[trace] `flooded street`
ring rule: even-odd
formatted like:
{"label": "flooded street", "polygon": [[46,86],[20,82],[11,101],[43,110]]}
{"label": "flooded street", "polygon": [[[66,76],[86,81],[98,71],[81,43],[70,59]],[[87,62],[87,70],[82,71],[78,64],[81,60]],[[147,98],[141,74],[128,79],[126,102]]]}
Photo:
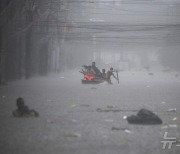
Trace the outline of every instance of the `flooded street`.
{"label": "flooded street", "polygon": [[[178,142],[173,144],[171,149],[162,149],[163,134],[168,131],[168,137],[175,138],[179,141],[180,117],[179,113],[180,107],[180,97],[179,93],[180,89],[180,78],[175,77],[173,73],[155,73],[152,77],[146,72],[122,72],[119,74],[120,82],[119,84],[113,79],[113,86],[106,83],[95,85],[89,85],[81,84],[80,80],[83,76],[77,71],[70,71],[59,74],[52,74],[46,77],[35,77],[29,80],[23,80],[12,82],[5,86],[0,86],[0,119],[1,123],[0,132],[0,153],[5,154],[16,154],[20,153],[33,154],[47,154],[51,153],[56,154],[107,154],[111,153],[116,154],[142,154],[146,153],[163,154],[178,153],[180,150],[177,146]],[[123,117],[138,113],[136,112],[142,108],[146,108],[155,112],[163,121],[163,125],[130,125]],[[40,117],[36,118],[13,118],[12,111],[16,109],[15,102],[18,97],[23,97],[27,105],[39,112]],[[138,80],[140,76],[144,78],[144,81]]]}
{"label": "flooded street", "polygon": [[[180,0],[175,0],[0,0],[0,154],[180,154],[180,60]],[[86,84],[88,83],[100,83],[98,84]]]}

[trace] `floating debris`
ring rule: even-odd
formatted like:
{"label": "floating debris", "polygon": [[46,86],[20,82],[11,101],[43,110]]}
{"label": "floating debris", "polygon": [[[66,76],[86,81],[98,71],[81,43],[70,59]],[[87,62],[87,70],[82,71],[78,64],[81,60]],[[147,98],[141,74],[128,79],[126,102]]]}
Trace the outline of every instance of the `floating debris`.
{"label": "floating debris", "polygon": [[114,120],[112,119],[105,119],[106,122],[114,122]]}
{"label": "floating debris", "polygon": [[123,131],[129,134],[131,133],[131,131],[127,129],[126,129]]}
{"label": "floating debris", "polygon": [[135,109],[134,110],[130,109],[121,109],[113,108],[105,109],[97,108],[96,111],[99,112],[135,112],[139,111]]}
{"label": "floating debris", "polygon": [[115,105],[108,105],[107,108],[117,108],[117,106]]}
{"label": "floating debris", "polygon": [[171,124],[170,126],[169,124],[169,128],[175,128],[179,127],[175,124]]}
{"label": "floating debris", "polygon": [[76,133],[66,133],[65,136],[68,137],[81,137],[81,135],[82,134],[78,133],[74,132]]}
{"label": "floating debris", "polygon": [[161,104],[164,105],[167,103],[164,101],[162,101]]}
{"label": "floating debris", "polygon": [[177,119],[177,117],[175,117],[171,120],[176,121]]}
{"label": "floating debris", "polygon": [[77,104],[73,103],[72,105],[71,103],[71,108],[76,108],[77,106]]}
{"label": "floating debris", "polygon": [[127,116],[123,116],[123,119],[126,120],[127,118]]}
{"label": "floating debris", "polygon": [[177,109],[176,108],[172,108],[167,110],[169,112],[176,112]]}
{"label": "floating debris", "polygon": [[110,129],[113,131],[124,131],[126,133],[130,134],[131,132],[129,129],[125,128],[113,127]]}
{"label": "floating debris", "polygon": [[123,131],[126,129],[124,128],[112,127],[111,129],[113,130],[120,131],[120,130]]}
{"label": "floating debris", "polygon": [[171,124],[169,125],[165,125],[161,127],[163,129],[171,128],[175,128],[179,127],[175,124]]}
{"label": "floating debris", "polygon": [[91,105],[86,104],[83,104],[79,106],[85,107],[89,107]]}
{"label": "floating debris", "polygon": [[117,109],[103,109],[97,108],[96,111],[99,112],[121,112],[123,110]]}
{"label": "floating debris", "polygon": [[165,125],[160,128],[164,129],[167,129],[168,127],[169,126]]}
{"label": "floating debris", "polygon": [[151,111],[146,109],[142,109],[135,115],[134,115],[127,117],[127,119],[128,123],[133,124],[144,124],[148,125],[146,124],[152,124],[150,125],[155,124],[162,124],[162,120],[155,114]]}

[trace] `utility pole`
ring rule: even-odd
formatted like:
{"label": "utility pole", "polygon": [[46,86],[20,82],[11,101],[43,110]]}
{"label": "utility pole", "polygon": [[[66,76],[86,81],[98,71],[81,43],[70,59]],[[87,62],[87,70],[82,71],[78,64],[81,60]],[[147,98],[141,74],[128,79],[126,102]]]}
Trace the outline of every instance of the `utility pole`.
{"label": "utility pole", "polygon": [[60,45],[60,66],[61,70],[65,70],[67,65],[66,62],[66,55],[64,51],[62,51],[64,47],[66,36],[67,31],[67,27],[69,19],[69,14],[70,2],[71,1],[67,0],[66,10],[67,12],[65,20],[63,27],[62,34],[60,38],[62,39],[59,40],[60,42],[59,41]]}

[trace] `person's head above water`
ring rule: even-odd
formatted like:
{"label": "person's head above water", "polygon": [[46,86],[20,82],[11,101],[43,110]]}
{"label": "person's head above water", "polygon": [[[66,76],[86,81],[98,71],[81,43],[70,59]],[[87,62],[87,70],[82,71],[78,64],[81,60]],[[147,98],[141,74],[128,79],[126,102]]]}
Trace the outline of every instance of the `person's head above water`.
{"label": "person's head above water", "polygon": [[24,107],[25,103],[24,105],[24,99],[20,97],[18,99],[17,97],[16,104],[18,108],[20,108]]}
{"label": "person's head above water", "polygon": [[111,66],[110,71],[113,71],[113,67],[112,68]]}

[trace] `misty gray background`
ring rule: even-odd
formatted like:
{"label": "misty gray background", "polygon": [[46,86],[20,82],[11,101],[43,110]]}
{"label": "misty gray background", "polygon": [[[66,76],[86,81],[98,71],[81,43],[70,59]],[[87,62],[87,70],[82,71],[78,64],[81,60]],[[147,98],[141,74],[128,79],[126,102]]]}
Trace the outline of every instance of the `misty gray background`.
{"label": "misty gray background", "polygon": [[[175,144],[179,144],[180,136],[179,137],[180,83],[179,70],[180,63],[179,59],[180,55],[180,4],[179,0],[0,0],[0,123],[0,154],[47,154],[51,153],[56,154],[110,154],[145,154],[177,154],[180,150]],[[78,72],[83,65],[90,65],[93,60],[100,69],[104,68],[108,70],[111,66],[120,71],[119,76],[120,83],[113,79],[113,86],[106,83],[95,85],[84,85],[80,83],[83,75]],[[140,108],[147,108],[158,114],[163,121],[162,125],[153,126],[131,125],[122,117],[136,114]],[[15,101],[18,97],[23,97],[27,105],[39,112],[40,118],[13,118],[12,111],[16,108]],[[168,131],[168,137],[176,137],[177,143],[173,144],[171,149],[162,149],[163,134]],[[122,110],[117,112],[97,112],[99,108],[103,110]],[[169,109],[176,109],[173,113]],[[111,129],[116,128],[120,130]]]}

